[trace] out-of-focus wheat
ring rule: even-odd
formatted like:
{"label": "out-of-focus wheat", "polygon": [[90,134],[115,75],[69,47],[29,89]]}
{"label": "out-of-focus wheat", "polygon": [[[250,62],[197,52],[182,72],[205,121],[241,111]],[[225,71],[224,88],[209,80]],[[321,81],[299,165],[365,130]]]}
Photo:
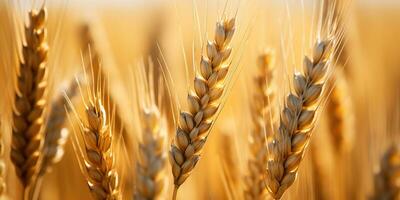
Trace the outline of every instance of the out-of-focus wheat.
{"label": "out-of-focus wheat", "polygon": [[43,176],[47,171],[51,169],[51,166],[55,164],[61,160],[64,154],[64,146],[67,141],[69,135],[69,131],[64,125],[67,119],[67,115],[66,110],[70,112],[70,107],[68,106],[66,101],[64,97],[64,92],[68,97],[72,99],[76,95],[77,91],[77,85],[76,81],[72,80],[67,85],[66,91],[63,90],[58,93],[56,97],[52,102],[52,106],[51,110],[49,114],[49,121],[47,122],[45,140],[43,150],[43,155],[44,154],[40,169],[39,176]]}
{"label": "out-of-focus wheat", "polygon": [[400,156],[400,152],[398,146],[391,146],[385,153],[382,158],[380,164],[380,172],[375,175],[374,180],[374,196],[370,199],[379,200],[391,200],[398,199],[400,196]]}
{"label": "out-of-focus wheat", "polygon": [[267,155],[268,151],[267,146],[267,138],[272,136],[273,131],[274,115],[272,103],[274,96],[273,91],[271,86],[273,74],[274,56],[271,50],[262,54],[259,58],[259,70],[255,77],[255,92],[253,97],[251,100],[251,111],[253,124],[253,128],[251,132],[251,136],[250,147],[251,157],[248,163],[248,169],[249,173],[245,180],[246,187],[245,194],[245,199],[265,199],[267,192],[265,185],[265,170],[267,166]]}
{"label": "out-of-focus wheat", "polygon": [[39,11],[33,10],[29,11],[29,23],[25,28],[25,42],[22,49],[22,59],[19,67],[17,81],[15,88],[15,97],[13,111],[13,133],[12,142],[11,159],[15,167],[18,176],[25,189],[34,179],[38,172],[38,164],[42,146],[44,139],[43,135],[44,123],[44,118],[45,108],[47,104],[46,99],[47,80],[46,67],[48,48],[46,41],[46,10],[43,6]]}
{"label": "out-of-focus wheat", "polygon": [[332,90],[326,105],[326,113],[328,117],[328,123],[331,140],[336,151],[341,152],[350,150],[352,146],[354,130],[353,132],[353,117],[350,95],[348,91],[347,81],[345,79],[344,75],[337,69],[329,82],[330,86]]}
{"label": "out-of-focus wheat", "polygon": [[194,80],[194,91],[189,93],[188,98],[189,112],[181,111],[179,119],[179,124],[176,130],[176,134],[170,150],[170,163],[172,167],[172,173],[174,177],[174,182],[175,186],[173,198],[176,198],[177,189],[188,177],[200,158],[200,153],[206,141],[208,134],[220,105],[222,95],[226,86],[224,81],[231,64],[224,62],[228,60],[231,54],[231,49],[229,46],[235,31],[235,19],[233,18],[216,23],[215,37],[213,41],[209,41],[206,47],[207,51],[206,55],[201,58],[200,71],[196,76]]}
{"label": "out-of-focus wheat", "polygon": [[144,109],[143,114],[144,119],[143,122],[144,124],[142,137],[142,141],[139,145],[139,157],[136,175],[137,177],[137,188],[136,192],[135,199],[156,199],[161,197],[162,190],[164,189],[165,181],[164,171],[166,163],[166,156],[164,146],[164,144],[166,133],[164,133],[167,127],[163,127],[161,122],[162,118],[159,112],[157,107],[154,106]]}
{"label": "out-of-focus wheat", "polygon": [[269,145],[269,152],[270,156],[267,168],[266,184],[269,191],[273,198],[280,199],[285,191],[292,185],[296,178],[300,162],[303,158],[307,146],[309,142],[314,123],[314,119],[323,90],[326,73],[329,67],[333,51],[332,47],[333,45],[331,39],[327,39],[320,41],[319,39],[315,44],[313,51],[312,58],[305,56],[303,66],[304,74],[295,73],[293,82],[294,90],[287,97],[284,108],[281,114],[280,125],[279,130],[273,135],[273,140]]}

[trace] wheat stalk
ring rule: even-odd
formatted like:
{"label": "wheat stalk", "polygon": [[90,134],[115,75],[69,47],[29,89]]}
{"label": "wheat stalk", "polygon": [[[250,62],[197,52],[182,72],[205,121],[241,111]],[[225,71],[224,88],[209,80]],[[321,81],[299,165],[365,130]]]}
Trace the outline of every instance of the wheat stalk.
{"label": "wheat stalk", "polygon": [[274,117],[273,106],[271,106],[274,96],[271,85],[272,83],[274,59],[272,52],[264,52],[259,58],[259,69],[256,77],[255,78],[255,92],[251,102],[251,110],[253,125],[253,129],[251,133],[250,149],[251,157],[248,163],[248,167],[249,173],[245,180],[246,187],[245,194],[245,199],[264,199],[267,193],[264,182],[266,164],[267,162],[267,137],[271,137],[273,132],[273,125]]}
{"label": "wheat stalk", "polygon": [[399,183],[400,179],[400,152],[397,146],[391,146],[385,153],[382,158],[380,164],[380,172],[375,175],[374,180],[374,196],[370,199],[383,200],[392,200],[400,198],[400,187]]}
{"label": "wheat stalk", "polygon": [[207,43],[207,54],[201,58],[200,71],[196,76],[194,80],[194,91],[190,92],[188,96],[188,103],[190,108],[189,112],[180,111],[179,124],[176,130],[175,138],[171,145],[170,154],[170,162],[174,179],[174,183],[175,187],[173,197],[176,198],[176,194],[179,186],[187,179],[200,158],[200,153],[206,141],[209,130],[213,122],[221,102],[221,97],[225,87],[224,81],[230,66],[225,61],[229,59],[231,52],[229,45],[235,31],[235,18],[222,21],[217,23],[214,40]]}
{"label": "wheat stalk", "polygon": [[25,26],[25,36],[26,42],[23,46],[22,51],[22,58],[20,62],[17,78],[17,83],[15,89],[15,96],[13,114],[13,131],[11,155],[11,159],[15,167],[17,175],[25,188],[29,185],[36,176],[38,169],[38,164],[42,146],[44,139],[42,133],[44,126],[44,111],[47,103],[46,98],[47,81],[46,64],[48,49],[46,41],[46,10],[43,6],[40,11],[33,10],[29,12],[29,25]]}
{"label": "wheat stalk", "polygon": [[165,184],[165,177],[163,174],[165,168],[166,162],[166,156],[164,150],[164,142],[166,134],[162,134],[163,131],[165,131],[165,127],[163,127],[161,122],[162,118],[156,106],[152,106],[143,110],[143,134],[142,141],[139,145],[139,157],[136,174],[137,176],[137,181],[135,199],[156,199],[160,198]]}
{"label": "wheat stalk", "polygon": [[267,189],[274,199],[280,199],[285,191],[292,185],[296,178],[299,166],[309,142],[311,134],[314,124],[314,120],[324,86],[325,78],[333,52],[332,47],[333,45],[331,40],[317,41],[313,49],[313,55],[311,59],[305,55],[303,69],[305,74],[295,73],[293,83],[294,87],[294,91],[290,93],[287,97],[284,108],[281,114],[279,130],[273,136],[273,141],[268,145],[270,157],[267,165],[266,182]]}

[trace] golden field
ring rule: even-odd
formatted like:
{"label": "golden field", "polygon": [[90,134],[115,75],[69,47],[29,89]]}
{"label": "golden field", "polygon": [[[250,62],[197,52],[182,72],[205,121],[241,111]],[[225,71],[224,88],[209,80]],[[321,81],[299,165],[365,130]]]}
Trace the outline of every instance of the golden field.
{"label": "golden field", "polygon": [[[35,50],[23,54],[22,45],[38,44],[25,39],[29,31],[28,14],[31,9],[42,9],[43,1],[0,1],[0,131],[3,151],[0,182],[2,199],[172,199],[179,177],[189,176],[178,188],[176,199],[400,199],[400,149],[388,157],[383,156],[390,148],[399,146],[400,110],[400,38],[400,4],[394,1],[361,1],[331,0],[277,1],[273,0],[227,1],[114,1],[45,1],[47,16],[42,27],[33,30],[39,41],[42,28],[47,29],[47,37],[39,46],[47,42],[49,47],[46,61],[39,65],[48,71],[44,77],[36,74],[34,65],[29,73],[33,73],[33,95],[29,99],[32,114],[25,116],[32,127],[38,123],[41,128],[37,135],[18,130],[17,117],[24,118],[16,99],[24,99],[17,89],[27,82],[21,79],[24,60],[30,56],[38,59]],[[64,146],[57,144],[55,148],[62,153],[59,161],[51,165],[51,170],[41,175],[36,174],[44,161],[46,144],[26,146],[19,144],[16,138],[23,137],[27,142],[44,140],[49,135],[59,135],[61,128],[51,131],[51,107],[58,96],[62,100],[61,111],[64,115],[60,126],[69,132]],[[300,92],[293,72],[301,72],[306,76],[312,76],[304,72],[303,56],[310,56],[312,68],[318,67],[316,53],[327,46],[314,46],[315,41],[327,37],[319,22],[325,28],[340,27],[331,36],[334,50],[329,56],[321,55],[320,62],[330,67],[320,82],[308,77],[306,86]],[[261,56],[266,49],[272,50],[273,70],[262,87],[270,96],[258,104],[256,77],[265,78],[259,69]],[[275,166],[266,164],[284,159],[282,173],[297,176],[280,197],[271,185],[271,174]],[[184,173],[184,164],[173,165],[179,155],[187,139],[192,147],[199,141],[207,142],[190,154],[184,151],[183,160],[195,162],[193,168]],[[209,69],[218,74],[225,67],[229,67],[229,73],[213,85],[211,80],[205,80],[203,62],[214,62]],[[323,1],[328,6],[328,15],[339,9],[340,20],[321,18]],[[16,166],[12,151],[18,151],[26,159],[38,154],[38,160],[24,160],[22,167]],[[203,95],[216,96],[213,100],[201,100],[200,111],[187,100],[190,93],[197,102]],[[201,136],[189,136],[201,124],[211,122],[211,127]],[[303,98],[299,110],[290,105],[289,92]],[[59,88],[75,82],[75,78],[80,81],[75,95]],[[312,92],[317,100],[307,100],[306,90],[314,86],[323,87],[322,91]],[[199,123],[190,128],[189,118],[202,111]],[[105,117],[104,121],[90,120],[89,108],[93,104],[95,117]],[[249,162],[261,158],[262,170],[258,172]],[[255,186],[248,176],[252,173],[259,173],[257,179],[261,184]],[[97,143],[94,148],[88,141],[89,133],[95,133]],[[292,127],[282,128],[287,118],[297,120]],[[290,149],[272,147],[285,142],[291,144]],[[118,185],[113,189],[112,170],[116,172]],[[46,86],[46,91],[43,95],[39,92],[39,82]],[[247,194],[259,189],[263,194],[256,197]],[[104,167],[98,167],[90,156],[96,157]],[[217,56],[227,56],[226,61],[216,62]],[[221,86],[224,92],[220,96],[213,94]],[[162,189],[158,192],[148,189],[156,185]],[[92,123],[104,123],[102,128],[94,127]],[[253,138],[257,131],[263,133],[261,138]],[[19,176],[15,173],[17,168],[26,172]],[[258,141],[262,146],[263,152],[254,146]],[[300,126],[303,114],[308,120]],[[145,198],[142,193],[157,193]],[[231,42],[225,40],[235,31]],[[99,196],[93,195],[98,190],[105,193]],[[289,109],[294,109],[297,115],[290,115]],[[304,112],[315,111],[310,118]],[[38,99],[47,102],[42,108]],[[254,158],[253,149],[261,154]],[[39,180],[39,186],[32,186],[35,180]],[[178,176],[172,171],[181,168]],[[280,176],[279,185],[286,185]],[[161,168],[159,174],[150,170]],[[235,21],[234,27],[229,19],[233,17]],[[24,186],[21,182],[33,179]],[[211,54],[213,44],[217,50]],[[233,53],[226,54],[231,46]],[[225,22],[216,26],[217,20]],[[146,141],[156,139],[156,144]],[[294,132],[285,140],[289,131]]]}

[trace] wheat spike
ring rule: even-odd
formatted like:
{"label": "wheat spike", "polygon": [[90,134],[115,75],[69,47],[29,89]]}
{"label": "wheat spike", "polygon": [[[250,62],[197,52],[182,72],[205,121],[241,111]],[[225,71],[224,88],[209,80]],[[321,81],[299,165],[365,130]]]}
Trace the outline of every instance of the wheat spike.
{"label": "wheat spike", "polygon": [[311,59],[305,55],[303,67],[304,74],[295,73],[293,83],[294,91],[289,94],[286,99],[285,105],[280,117],[280,123],[279,130],[274,134],[272,142],[268,145],[270,156],[267,167],[266,182],[267,188],[273,198],[280,199],[285,191],[292,185],[296,178],[299,165],[304,155],[307,146],[309,142],[314,123],[315,116],[319,103],[323,89],[326,75],[333,52],[331,40],[317,41],[313,49],[313,54]]}
{"label": "wheat spike", "polygon": [[249,173],[245,180],[246,187],[245,194],[245,199],[264,199],[267,193],[264,182],[265,172],[267,160],[267,138],[272,136],[273,129],[274,113],[271,106],[274,96],[271,85],[272,83],[274,59],[272,52],[266,52],[261,55],[259,59],[259,71],[255,79],[255,92],[251,104],[251,109],[253,125],[253,128],[251,132],[251,136],[250,149],[251,157],[248,163]]}
{"label": "wheat spike", "polygon": [[[94,39],[89,25],[86,24],[81,27],[80,33],[81,45],[83,57],[84,64],[87,69],[85,70],[93,73],[92,82],[94,84],[93,88],[109,88],[108,82],[104,80],[107,78],[107,77],[101,64],[102,57],[99,51],[96,47]],[[133,144],[129,143],[130,141],[127,131],[124,129],[123,122],[120,112],[116,104],[112,95],[107,89],[103,91],[105,98],[103,104],[107,111],[113,111],[114,122],[114,132],[119,134],[120,132],[124,138],[124,142],[127,142],[127,146],[128,148],[133,146]]]}
{"label": "wheat spike", "polygon": [[137,174],[137,188],[136,192],[135,199],[157,199],[161,197],[162,190],[164,189],[165,176],[163,174],[166,164],[166,155],[164,151],[164,142],[166,134],[162,134],[166,127],[163,127],[161,124],[162,117],[159,112],[157,106],[153,106],[143,110],[143,134],[142,141],[139,145],[139,158],[138,162],[136,176]]}
{"label": "wheat spike", "polygon": [[176,130],[175,138],[171,145],[170,154],[170,162],[174,179],[175,188],[173,198],[176,198],[176,193],[178,188],[188,177],[200,158],[200,153],[206,141],[209,130],[213,122],[221,102],[221,97],[225,87],[224,81],[229,69],[230,64],[226,63],[230,56],[231,52],[229,45],[235,31],[235,18],[218,22],[216,26],[215,37],[213,41],[209,41],[206,48],[208,52],[201,58],[200,71],[196,76],[194,80],[194,91],[190,92],[188,96],[188,103],[190,108],[189,112],[180,111],[179,124]]}
{"label": "wheat spike", "polygon": [[350,150],[352,146],[354,132],[353,131],[353,122],[351,101],[348,90],[346,81],[344,75],[341,71],[335,71],[332,78],[329,82],[332,88],[331,94],[326,105],[326,107],[328,118],[328,124],[330,132],[331,139],[335,149],[340,152]]}
{"label": "wheat spike", "polygon": [[[49,114],[49,121],[47,122],[45,140],[43,150],[43,157],[40,169],[39,176],[43,176],[47,171],[51,169],[51,166],[59,162],[62,158],[64,154],[64,146],[67,141],[69,135],[69,131],[64,125],[67,118],[66,108],[70,112],[70,107],[65,105],[67,105],[66,99],[64,97],[64,90],[58,92],[56,98],[52,102],[51,110]],[[76,96],[77,90],[77,81],[71,80],[65,92],[68,97],[72,98]]]}
{"label": "wheat spike", "polygon": [[87,182],[92,194],[95,199],[104,200],[118,199],[119,192],[118,187],[118,175],[115,169],[115,166],[112,148],[113,135],[110,127],[108,116],[100,98],[98,96],[94,95],[85,109],[86,117],[86,121],[80,119],[81,127],[80,131],[84,139],[85,150],[86,154],[84,157]]}
{"label": "wheat spike", "polygon": [[11,155],[11,159],[15,167],[18,176],[22,184],[27,187],[36,176],[38,171],[38,163],[41,152],[42,145],[44,140],[42,131],[44,127],[44,111],[47,104],[46,99],[47,80],[46,67],[48,48],[46,41],[46,10],[43,6],[40,11],[33,10],[29,12],[29,23],[25,28],[25,42],[22,49],[22,59],[20,62],[17,80],[17,84],[15,88],[15,96],[13,112],[13,131]]}
{"label": "wheat spike", "polygon": [[370,199],[381,200],[394,200],[400,198],[400,184],[399,186],[400,178],[400,152],[399,148],[395,146],[391,146],[385,153],[382,158],[380,164],[380,172],[375,175],[374,180],[374,196]]}

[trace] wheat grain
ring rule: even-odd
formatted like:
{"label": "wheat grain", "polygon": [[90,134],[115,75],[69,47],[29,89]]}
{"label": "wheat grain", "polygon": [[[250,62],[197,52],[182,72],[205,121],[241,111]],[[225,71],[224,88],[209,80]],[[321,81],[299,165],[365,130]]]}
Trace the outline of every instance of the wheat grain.
{"label": "wheat grain", "polygon": [[299,165],[304,155],[307,146],[309,142],[314,123],[315,116],[324,86],[325,78],[333,52],[331,40],[317,41],[313,49],[312,59],[306,56],[304,59],[304,67],[303,65],[304,74],[294,73],[294,91],[290,93],[287,97],[284,108],[281,115],[279,130],[274,134],[273,141],[268,145],[270,157],[267,165],[266,182],[267,188],[273,198],[280,199],[285,191],[292,185],[296,178]]}
{"label": "wheat grain", "polygon": [[157,106],[152,106],[143,110],[143,124],[144,122],[142,142],[139,145],[139,158],[138,162],[136,176],[137,174],[137,188],[136,192],[135,199],[156,199],[160,198],[165,184],[165,176],[163,175],[166,163],[166,156],[164,150],[164,142],[166,134],[162,134],[164,133],[166,127],[163,127],[162,122],[162,117],[159,112]]}
{"label": "wheat grain", "polygon": [[206,141],[208,133],[221,102],[221,97],[225,87],[224,81],[230,66],[225,62],[229,59],[231,52],[229,45],[235,31],[235,18],[226,20],[217,23],[214,40],[207,43],[207,54],[201,58],[200,71],[196,76],[194,80],[194,91],[190,92],[188,96],[188,103],[190,108],[189,112],[180,111],[179,124],[176,130],[175,138],[171,145],[170,154],[170,162],[174,179],[175,188],[173,198],[176,198],[177,189],[188,177],[200,158],[200,153]]}
{"label": "wheat grain", "polygon": [[255,79],[255,92],[251,102],[251,108],[253,127],[251,134],[250,149],[251,157],[248,162],[248,167],[249,173],[245,180],[246,187],[245,194],[245,199],[265,199],[267,192],[264,182],[265,172],[267,160],[267,137],[271,137],[273,132],[274,113],[271,105],[274,98],[272,87],[271,88],[273,73],[273,62],[274,56],[272,52],[264,52],[259,59],[259,70]]}
{"label": "wheat grain", "polygon": [[376,174],[374,180],[374,196],[370,199],[383,200],[392,200],[400,198],[400,188],[399,184],[400,178],[400,152],[398,146],[391,146],[384,154],[381,160],[379,173]]}
{"label": "wheat grain", "polygon": [[15,167],[18,176],[24,187],[28,186],[36,176],[38,169],[38,163],[41,152],[42,145],[44,140],[42,133],[44,126],[44,112],[46,105],[46,95],[47,83],[46,64],[48,49],[46,41],[46,10],[43,6],[40,11],[33,10],[29,12],[29,25],[25,26],[25,36],[26,42],[23,46],[22,51],[22,59],[20,62],[17,80],[17,84],[15,88],[15,96],[13,114],[13,131],[11,155],[11,159]]}

